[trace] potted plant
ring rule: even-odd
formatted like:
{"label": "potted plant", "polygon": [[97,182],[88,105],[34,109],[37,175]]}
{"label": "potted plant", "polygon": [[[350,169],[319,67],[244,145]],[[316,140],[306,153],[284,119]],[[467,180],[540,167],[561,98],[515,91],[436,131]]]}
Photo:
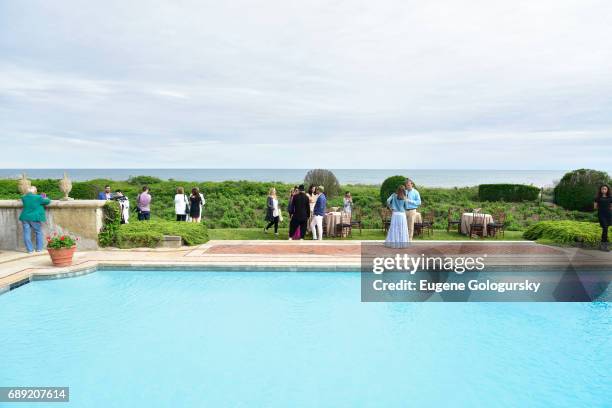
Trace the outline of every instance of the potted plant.
{"label": "potted plant", "polygon": [[76,243],[80,239],[69,235],[62,235],[54,234],[53,237],[47,237],[47,249],[50,255],[53,265],[59,267],[72,265],[73,257],[76,248]]}

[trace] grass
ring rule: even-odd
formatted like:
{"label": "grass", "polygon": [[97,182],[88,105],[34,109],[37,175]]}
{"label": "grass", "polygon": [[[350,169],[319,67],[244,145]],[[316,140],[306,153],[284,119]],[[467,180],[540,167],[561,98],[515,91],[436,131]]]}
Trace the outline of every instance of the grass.
{"label": "grass", "polygon": [[[266,235],[260,228],[234,228],[230,229],[209,229],[208,233],[210,240],[258,240],[275,239],[274,233],[270,230]],[[417,237],[416,240],[435,240],[470,241],[468,237],[460,234],[454,231],[449,233],[445,230],[435,230],[432,236]],[[381,229],[364,229],[361,235],[358,230],[354,230],[352,236],[344,239],[361,240],[385,240],[385,235]],[[521,231],[506,231],[504,238],[485,238],[484,241],[496,241],[502,240],[521,241],[525,240]],[[285,241],[288,237],[288,228],[279,228],[279,235],[277,239]],[[338,238],[330,238],[326,237],[325,239],[332,240],[341,240]],[[471,241],[482,241],[484,240],[479,238]],[[312,239],[308,235],[306,239]]]}

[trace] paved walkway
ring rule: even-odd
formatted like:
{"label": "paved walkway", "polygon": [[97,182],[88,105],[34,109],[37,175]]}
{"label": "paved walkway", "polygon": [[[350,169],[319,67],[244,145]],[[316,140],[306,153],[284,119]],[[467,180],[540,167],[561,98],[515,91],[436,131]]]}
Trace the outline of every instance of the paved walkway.
{"label": "paved walkway", "polygon": [[[373,241],[325,241],[321,242],[305,241],[259,241],[211,241],[205,245],[175,249],[142,249],[124,250],[114,249],[76,252],[73,266],[62,268],[52,267],[48,253],[30,255],[20,252],[0,252],[0,292],[8,290],[10,286],[34,278],[54,277],[59,274],[69,275],[94,270],[98,267],[134,267],[147,268],[169,266],[176,268],[202,268],[255,270],[266,268],[293,270],[304,268],[326,270],[359,270],[361,257],[361,243],[372,245]],[[418,255],[432,251],[444,255],[487,255],[486,266],[510,266],[530,268],[546,266],[566,266],[568,262],[581,267],[612,268],[612,254],[599,251],[552,247],[528,242],[519,242],[417,241],[408,249],[408,253]]]}

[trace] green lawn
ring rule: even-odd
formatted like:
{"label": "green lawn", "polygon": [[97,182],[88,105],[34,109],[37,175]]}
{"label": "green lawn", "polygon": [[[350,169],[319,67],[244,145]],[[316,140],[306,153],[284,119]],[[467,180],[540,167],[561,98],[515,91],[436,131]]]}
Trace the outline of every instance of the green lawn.
{"label": "green lawn", "polygon": [[[262,229],[254,228],[234,228],[230,229],[208,229],[210,240],[251,240],[274,239],[274,233],[269,231],[266,235]],[[445,230],[435,230],[433,235],[415,238],[419,240],[423,239],[428,240],[454,240],[458,241],[465,240],[470,240],[466,235],[461,235],[456,232],[449,233]],[[385,235],[381,229],[364,229],[361,235],[358,230],[353,230],[353,236],[347,239],[362,240],[385,240]],[[506,231],[504,240],[520,241],[525,240],[522,235],[522,231]],[[278,239],[286,240],[288,237],[288,228],[279,228],[279,234]],[[493,241],[500,240],[503,238],[486,238],[485,241]],[[477,241],[483,239],[474,239],[471,241]],[[308,235],[306,239],[312,239]],[[338,239],[336,238],[325,238],[328,239]]]}

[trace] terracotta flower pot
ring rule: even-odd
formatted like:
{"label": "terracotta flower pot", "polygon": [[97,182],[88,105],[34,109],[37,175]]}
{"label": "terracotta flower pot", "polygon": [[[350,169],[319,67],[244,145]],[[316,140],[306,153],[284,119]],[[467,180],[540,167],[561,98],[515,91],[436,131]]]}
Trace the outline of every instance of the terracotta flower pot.
{"label": "terracotta flower pot", "polygon": [[53,265],[59,267],[68,266],[72,264],[73,260],[73,256],[77,246],[74,246],[70,248],[58,248],[60,249],[47,248],[51,258]]}

